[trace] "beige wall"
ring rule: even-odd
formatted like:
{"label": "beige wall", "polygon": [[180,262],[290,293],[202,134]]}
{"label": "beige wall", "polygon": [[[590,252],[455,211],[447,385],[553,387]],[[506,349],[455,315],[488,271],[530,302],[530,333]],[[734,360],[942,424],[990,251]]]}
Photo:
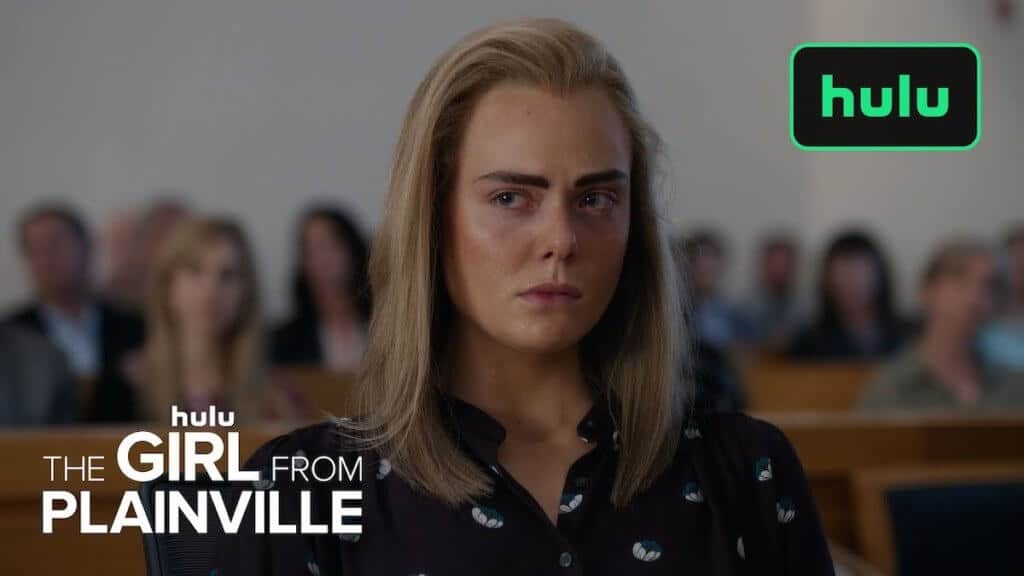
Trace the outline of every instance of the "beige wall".
{"label": "beige wall", "polygon": [[[838,222],[861,219],[873,222],[889,242],[903,273],[911,275],[927,246],[951,230],[987,233],[1024,214],[1020,166],[1024,150],[1020,92],[1024,91],[1024,29],[1020,17],[1011,29],[997,27],[989,3],[959,0],[737,1],[462,0],[345,2],[334,0],[86,0],[75,2],[16,0],[0,3],[0,223],[7,237],[0,245],[0,306],[23,296],[26,289],[9,232],[19,211],[37,196],[69,195],[98,223],[115,209],[140,205],[158,187],[182,188],[199,208],[238,214],[248,226],[258,250],[271,311],[282,311],[293,213],[310,197],[342,197],[372,227],[379,219],[390,152],[406,101],[433,58],[465,32],[498,18],[532,14],[568,17],[597,33],[623,61],[646,109],[668,143],[667,194],[674,195],[665,219],[675,223],[716,223],[726,229],[738,259],[730,285],[741,286],[748,248],[764,227],[788,226],[815,242]],[[787,124],[787,65],[791,47],[806,40],[971,40],[984,55],[984,137],[976,150],[968,153],[869,154],[797,152],[789,142]]]}

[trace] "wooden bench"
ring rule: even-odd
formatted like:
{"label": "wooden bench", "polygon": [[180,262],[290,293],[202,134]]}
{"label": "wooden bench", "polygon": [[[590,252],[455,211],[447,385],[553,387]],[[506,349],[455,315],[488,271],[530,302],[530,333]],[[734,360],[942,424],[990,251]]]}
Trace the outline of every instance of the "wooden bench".
{"label": "wooden bench", "polygon": [[876,368],[874,364],[852,363],[799,363],[767,358],[753,358],[741,362],[743,378],[749,409],[753,411],[801,411],[824,412],[848,411],[855,408],[861,390],[868,381]]}
{"label": "wooden bench", "polygon": [[907,415],[871,416],[854,413],[764,413],[756,415],[779,426],[795,446],[807,474],[827,532],[836,542],[856,552],[863,552],[855,528],[856,507],[853,496],[852,480],[857,471],[870,468],[901,466],[934,465],[939,468],[979,462],[1024,463],[1024,413],[1009,413],[987,417],[938,415]]}
{"label": "wooden bench", "polygon": [[897,554],[894,548],[892,525],[886,501],[887,494],[894,489],[913,487],[995,483],[1004,482],[1024,482],[1024,461],[1011,462],[987,462],[941,466],[933,464],[905,467],[869,468],[855,471],[851,478],[855,515],[855,526],[856,534],[863,556],[874,565],[883,567],[887,573],[895,574],[897,570]]}
{"label": "wooden bench", "polygon": [[295,367],[297,368],[277,368],[271,371],[270,378],[274,385],[297,395],[300,403],[304,407],[305,417],[313,419],[319,419],[330,416],[342,416],[351,415],[353,410],[355,376],[351,374],[341,374],[310,368]]}

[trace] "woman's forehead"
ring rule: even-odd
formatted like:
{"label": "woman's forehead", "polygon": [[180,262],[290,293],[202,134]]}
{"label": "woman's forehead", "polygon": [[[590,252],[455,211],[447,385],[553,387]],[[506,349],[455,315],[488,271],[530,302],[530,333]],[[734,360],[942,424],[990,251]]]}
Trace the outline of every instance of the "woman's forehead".
{"label": "woman's forehead", "polygon": [[459,165],[469,171],[501,169],[543,174],[546,170],[576,170],[582,172],[616,168],[628,174],[630,157],[628,132],[620,114],[605,91],[599,88],[585,88],[562,95],[537,87],[506,84],[491,89],[478,100],[467,121],[459,155]]}

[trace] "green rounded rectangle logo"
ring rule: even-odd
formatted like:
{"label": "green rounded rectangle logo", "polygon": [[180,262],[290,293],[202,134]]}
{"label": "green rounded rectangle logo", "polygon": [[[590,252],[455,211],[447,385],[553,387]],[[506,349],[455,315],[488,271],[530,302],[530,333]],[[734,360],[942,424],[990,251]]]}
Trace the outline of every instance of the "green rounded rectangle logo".
{"label": "green rounded rectangle logo", "polygon": [[800,44],[791,52],[789,92],[791,140],[798,149],[817,151],[893,151],[971,150],[981,138],[981,56],[971,44],[958,42],[938,43],[849,43],[825,42]]}

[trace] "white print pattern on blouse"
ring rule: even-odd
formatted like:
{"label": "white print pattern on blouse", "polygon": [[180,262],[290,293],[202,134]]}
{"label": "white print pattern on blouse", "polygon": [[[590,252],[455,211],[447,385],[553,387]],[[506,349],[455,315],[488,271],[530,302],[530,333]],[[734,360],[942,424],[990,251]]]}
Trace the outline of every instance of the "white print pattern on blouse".
{"label": "white print pattern on blouse", "polygon": [[684,498],[687,502],[696,503],[702,503],[705,499],[703,493],[696,482],[691,481],[686,484],[683,491]]}
{"label": "white print pattern on blouse", "polygon": [[313,558],[311,554],[307,559],[306,566],[308,573],[312,576],[320,576],[320,570],[318,565]]}
{"label": "white print pattern on blouse", "polygon": [[494,474],[500,477],[502,476],[500,469],[495,465],[491,465],[490,467]]}
{"label": "white print pattern on blouse", "polygon": [[764,457],[758,459],[755,465],[755,472],[757,480],[761,482],[770,481],[773,477],[772,466],[770,458]]}
{"label": "white print pattern on blouse", "polygon": [[637,559],[644,562],[652,562],[658,559],[662,553],[662,548],[656,541],[650,540],[642,540],[634,543],[632,550],[633,556]]}
{"label": "white print pattern on blouse", "polygon": [[744,542],[742,537],[739,537],[737,541],[737,550],[738,556],[742,559],[746,558]]}
{"label": "white print pattern on blouse", "polygon": [[618,451],[620,448],[620,434],[618,430],[614,430],[612,437],[612,445],[613,451]]}
{"label": "white print pattern on blouse", "polygon": [[583,498],[583,495],[579,493],[564,493],[561,498],[559,507],[560,513],[570,513],[577,509],[581,503]]}
{"label": "white print pattern on blouse", "polygon": [[688,426],[684,431],[684,435],[686,439],[691,440],[702,437],[700,430],[694,426]]}
{"label": "white print pattern on blouse", "polygon": [[791,498],[786,497],[777,502],[777,518],[779,523],[786,524],[790,523],[794,519],[796,511],[793,502]]}
{"label": "white print pattern on blouse", "polygon": [[477,523],[487,528],[497,529],[503,527],[503,519],[502,515],[493,509],[485,507],[473,507],[471,512],[472,516]]}
{"label": "white print pattern on blouse", "polygon": [[379,462],[378,469],[376,473],[376,478],[379,480],[383,480],[391,472],[392,468],[390,461],[386,458],[382,458]]}

